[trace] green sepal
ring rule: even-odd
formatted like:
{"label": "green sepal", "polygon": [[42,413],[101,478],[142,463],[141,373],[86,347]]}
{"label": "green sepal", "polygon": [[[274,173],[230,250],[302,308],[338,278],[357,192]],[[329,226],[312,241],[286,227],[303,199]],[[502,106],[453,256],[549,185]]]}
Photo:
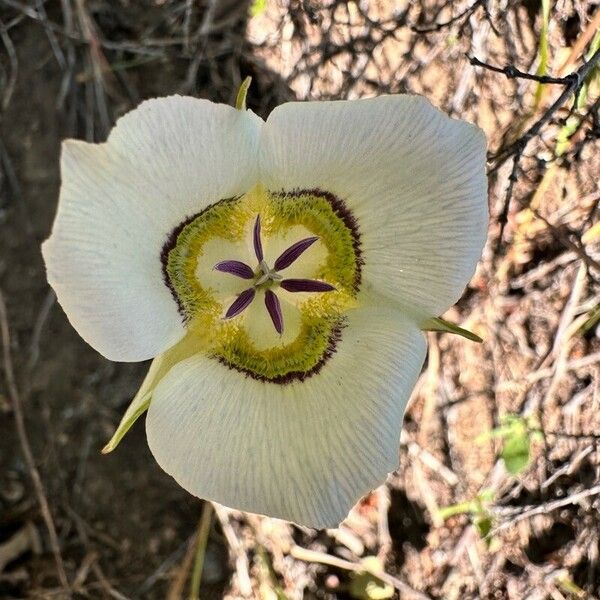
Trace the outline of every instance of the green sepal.
{"label": "green sepal", "polygon": [[435,317],[427,320],[420,325],[422,331],[431,331],[451,333],[465,338],[471,341],[479,343],[483,342],[482,338],[468,330],[462,328],[439,317]]}
{"label": "green sepal", "polygon": [[128,431],[139,417],[149,408],[154,390],[163,377],[178,363],[202,350],[204,341],[202,337],[197,332],[191,331],[180,342],[153,360],[141,386],[125,413],[111,439],[101,451],[105,454],[114,450]]}
{"label": "green sepal", "polygon": [[152,394],[149,392],[143,395],[138,394],[131,403],[125,413],[112,437],[104,447],[101,452],[106,454],[114,450],[138,418],[149,408]]}
{"label": "green sepal", "polygon": [[236,109],[242,111],[246,110],[246,99],[248,90],[251,84],[252,78],[248,75],[241,84],[236,97],[236,101],[235,105]]}

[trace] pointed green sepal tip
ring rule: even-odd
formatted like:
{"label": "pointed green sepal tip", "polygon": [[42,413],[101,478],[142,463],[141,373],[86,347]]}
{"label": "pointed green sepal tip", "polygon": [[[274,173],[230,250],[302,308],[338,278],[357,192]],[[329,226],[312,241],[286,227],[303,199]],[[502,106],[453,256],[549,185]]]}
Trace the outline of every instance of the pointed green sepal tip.
{"label": "pointed green sepal tip", "polygon": [[147,393],[135,397],[125,413],[114,434],[107,444],[101,450],[101,454],[107,454],[113,451],[136,421],[149,407],[151,399],[151,393]]}
{"label": "pointed green sepal tip", "polygon": [[237,110],[243,111],[246,110],[246,99],[248,90],[251,84],[252,78],[248,75],[241,84],[237,94],[235,106]]}
{"label": "pointed green sepal tip", "polygon": [[441,318],[438,317],[434,318],[430,318],[421,324],[421,330],[426,331],[433,331],[451,333],[465,338],[473,342],[482,343],[483,339],[470,331],[457,326]]}

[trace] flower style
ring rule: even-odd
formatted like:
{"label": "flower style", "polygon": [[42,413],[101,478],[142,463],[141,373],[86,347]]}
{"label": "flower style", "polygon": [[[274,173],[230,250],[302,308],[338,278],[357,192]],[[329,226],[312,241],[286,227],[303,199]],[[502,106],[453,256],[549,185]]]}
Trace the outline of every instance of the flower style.
{"label": "flower style", "polygon": [[264,121],[251,112],[192,98],[177,96],[146,101],[119,121],[103,145],[66,140],[62,153],[62,189],[52,234],[42,247],[49,280],[68,318],[83,338],[107,358],[118,361],[154,360],[145,380],[105,451],[112,450],[138,416],[147,410],[146,425],[149,446],[161,467],[191,493],[233,507],[316,527],[337,526],[356,501],[396,469],[403,412],[426,355],[426,342],[422,330],[435,327],[436,317],[457,301],[473,273],[486,238],[487,218],[484,135],[477,127],[445,116],[420,96],[393,96],[357,101],[283,104]]}

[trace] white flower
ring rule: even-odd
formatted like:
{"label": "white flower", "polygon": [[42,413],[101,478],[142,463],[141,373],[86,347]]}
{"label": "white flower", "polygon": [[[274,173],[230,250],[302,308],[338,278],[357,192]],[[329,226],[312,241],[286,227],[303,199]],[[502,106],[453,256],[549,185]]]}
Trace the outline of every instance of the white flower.
{"label": "white flower", "polygon": [[425,324],[457,301],[474,271],[486,237],[487,214],[484,135],[476,126],[449,118],[418,96],[398,96],[345,102],[288,103],[276,108],[265,122],[251,112],[184,96],[149,100],[122,118],[103,145],[70,140],[63,143],[61,196],[52,234],[42,247],[50,282],[71,322],[84,339],[107,358],[118,361],[156,360],[108,449],[112,449],[138,415],[148,408],[146,424],[149,445],[160,466],[191,493],[230,506],[315,527],[336,526],[360,497],[379,484],[397,465],[402,415],[426,354]]}

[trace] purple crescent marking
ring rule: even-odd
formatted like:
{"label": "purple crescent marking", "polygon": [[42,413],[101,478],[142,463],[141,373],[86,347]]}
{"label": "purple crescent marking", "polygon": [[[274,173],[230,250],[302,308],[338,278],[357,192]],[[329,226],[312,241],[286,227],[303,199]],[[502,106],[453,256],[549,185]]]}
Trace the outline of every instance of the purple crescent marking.
{"label": "purple crescent marking", "polygon": [[261,237],[261,228],[260,215],[258,215],[255,222],[253,232],[253,241],[255,254],[257,259],[260,263],[264,258]]}
{"label": "purple crescent marking", "polygon": [[228,260],[217,263],[213,268],[216,270],[224,273],[228,273],[244,279],[252,279],[254,276],[254,272],[250,266],[243,262],[235,260]]}
{"label": "purple crescent marking", "polygon": [[306,279],[285,279],[280,282],[280,286],[284,289],[290,292],[324,292],[337,290],[334,286],[322,281]]}
{"label": "purple crescent marking", "polygon": [[276,260],[274,264],[274,270],[278,271],[286,268],[292,264],[296,259],[316,241],[320,238],[317,237],[309,237],[295,243],[283,252]]}
{"label": "purple crescent marking", "polygon": [[231,305],[227,311],[224,318],[229,319],[234,317],[238,315],[246,309],[252,302],[255,296],[255,288],[249,288],[240,293],[236,299]]}
{"label": "purple crescent marking", "polygon": [[265,305],[275,328],[278,333],[282,335],[283,329],[283,317],[280,302],[275,293],[270,290],[265,290]]}

